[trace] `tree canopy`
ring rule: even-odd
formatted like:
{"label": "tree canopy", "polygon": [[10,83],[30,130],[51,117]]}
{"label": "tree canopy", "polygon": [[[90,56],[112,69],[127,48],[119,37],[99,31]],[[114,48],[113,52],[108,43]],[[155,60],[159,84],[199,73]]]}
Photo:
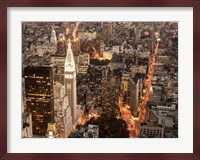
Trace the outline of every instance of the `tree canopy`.
{"label": "tree canopy", "polygon": [[89,124],[99,125],[99,138],[129,138],[129,131],[127,130],[126,123],[125,121],[121,119],[117,119],[114,115],[108,116],[107,114],[103,114],[98,118],[96,119],[92,118],[86,123]]}

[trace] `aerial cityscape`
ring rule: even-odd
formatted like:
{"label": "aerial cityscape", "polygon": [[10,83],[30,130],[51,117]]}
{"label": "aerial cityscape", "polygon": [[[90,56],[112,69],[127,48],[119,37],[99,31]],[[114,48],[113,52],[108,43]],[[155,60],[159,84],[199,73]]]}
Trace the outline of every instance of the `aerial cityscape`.
{"label": "aerial cityscape", "polygon": [[22,133],[22,138],[178,138],[178,22],[22,22]]}

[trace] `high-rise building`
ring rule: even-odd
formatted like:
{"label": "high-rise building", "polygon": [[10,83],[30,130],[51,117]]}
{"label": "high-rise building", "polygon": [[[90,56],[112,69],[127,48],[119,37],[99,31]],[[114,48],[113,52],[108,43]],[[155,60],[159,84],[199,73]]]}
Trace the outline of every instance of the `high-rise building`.
{"label": "high-rise building", "polygon": [[103,57],[104,49],[104,41],[102,39],[100,42],[100,57]]}
{"label": "high-rise building", "polygon": [[134,117],[138,117],[138,113],[139,99],[140,98],[139,93],[139,80],[136,78],[132,78],[134,79],[131,79],[129,84],[130,90],[130,105],[131,111]]}
{"label": "high-rise building", "polygon": [[69,105],[71,109],[72,119],[72,123],[74,124],[76,122],[77,118],[77,99],[76,82],[76,71],[74,59],[73,54],[71,47],[71,43],[69,39],[68,44],[67,53],[65,62],[64,77],[66,91],[66,95],[68,98]]}
{"label": "high-rise building", "polygon": [[49,122],[54,122],[54,117],[53,88],[53,74],[52,67],[39,67],[27,66],[24,70],[25,82],[26,102],[27,109],[32,115],[32,119],[33,135],[36,135],[45,136],[46,130]]}
{"label": "high-rise building", "polygon": [[64,70],[65,58],[65,54],[52,54],[51,57],[51,61],[53,68],[54,81],[58,82],[62,84],[63,84],[64,80]]}
{"label": "high-rise building", "polygon": [[84,53],[84,63],[85,65],[89,65],[90,63],[90,54],[88,53]]}
{"label": "high-rise building", "polygon": [[57,38],[55,30],[54,30],[52,26],[51,36],[50,40],[51,44],[58,46],[57,45]]}
{"label": "high-rise building", "polygon": [[85,54],[80,54],[78,57],[78,62],[77,60],[78,63],[76,64],[81,65],[85,65],[83,66],[91,64],[90,63],[90,54],[88,53],[83,53]]}
{"label": "high-rise building", "polygon": [[79,57],[79,65],[84,65],[85,64],[84,59],[84,55],[80,54]]}
{"label": "high-rise building", "polygon": [[65,95],[64,100],[62,104],[63,114],[64,130],[64,137],[68,137],[70,134],[72,130],[72,115],[71,108],[68,104],[68,97],[66,96]]}
{"label": "high-rise building", "polygon": [[22,138],[32,138],[33,135],[32,130],[32,115],[27,111],[25,112],[23,112],[22,117],[22,121],[23,119],[22,124]]}
{"label": "high-rise building", "polygon": [[110,23],[103,23],[102,26],[102,38],[112,38],[113,36],[113,34],[112,31],[113,33],[112,28],[112,24]]}
{"label": "high-rise building", "polygon": [[62,54],[66,52],[66,42],[65,35],[63,33],[59,33],[58,38],[57,46],[57,50],[56,54]]}
{"label": "high-rise building", "polygon": [[124,102],[128,102],[128,98],[130,93],[130,89],[129,85],[130,77],[131,74],[128,72],[124,72],[123,74],[122,72],[121,83],[120,88],[121,92],[120,90],[121,94],[123,103]]}

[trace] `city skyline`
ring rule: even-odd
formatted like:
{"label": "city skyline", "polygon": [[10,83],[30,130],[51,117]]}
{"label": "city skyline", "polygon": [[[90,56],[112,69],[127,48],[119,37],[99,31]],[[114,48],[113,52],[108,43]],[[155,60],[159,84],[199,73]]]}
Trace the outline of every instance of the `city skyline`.
{"label": "city skyline", "polygon": [[22,22],[22,71],[23,75],[22,86],[23,101],[22,108],[22,137],[27,138],[32,138],[36,137],[45,138],[143,138],[178,138],[178,22]]}

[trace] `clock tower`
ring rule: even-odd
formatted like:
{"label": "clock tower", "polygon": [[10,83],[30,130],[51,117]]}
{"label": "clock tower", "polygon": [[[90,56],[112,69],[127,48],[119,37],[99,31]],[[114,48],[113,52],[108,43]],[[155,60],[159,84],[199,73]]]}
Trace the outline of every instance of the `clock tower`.
{"label": "clock tower", "polygon": [[69,105],[69,106],[71,109],[72,119],[72,123],[75,123],[77,119],[77,99],[76,82],[76,72],[74,59],[73,54],[71,47],[71,43],[69,39],[68,41],[68,45],[66,57],[64,69],[64,80],[66,92],[66,96],[68,97]]}

